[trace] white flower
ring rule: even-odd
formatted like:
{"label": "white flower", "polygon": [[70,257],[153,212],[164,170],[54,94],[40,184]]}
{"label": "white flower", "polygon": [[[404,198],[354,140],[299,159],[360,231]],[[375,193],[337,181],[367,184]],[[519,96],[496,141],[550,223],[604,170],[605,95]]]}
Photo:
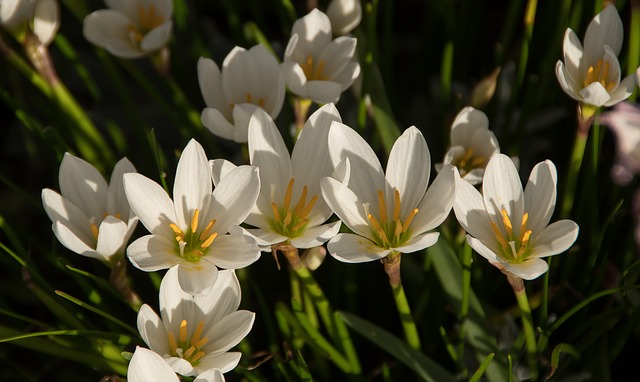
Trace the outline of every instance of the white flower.
{"label": "white flower", "polygon": [[[137,346],[129,364],[127,374],[127,382],[179,382],[180,380],[171,368],[160,355],[148,349]],[[193,382],[224,382],[225,378],[219,369],[211,369],[199,375]]]}
{"label": "white flower", "polygon": [[490,160],[485,171],[482,194],[468,182],[458,181],[454,209],[458,221],[468,234],[467,241],[472,248],[492,264],[504,272],[528,280],[537,278],[548,270],[548,264],[543,258],[564,252],[573,244],[577,237],[579,228],[576,223],[570,220],[561,220],[549,225],[555,206],[556,200],[557,172],[554,164],[548,160],[537,164],[532,170],[524,192],[516,168],[512,160],[503,154],[495,154]]}
{"label": "white flower", "polygon": [[[348,178],[348,164],[344,163],[335,170],[328,156],[328,133],[332,122],[341,120],[338,111],[331,102],[312,114],[305,124],[295,144],[291,156],[273,120],[263,110],[256,110],[249,124],[249,136],[248,145],[251,164],[260,169],[261,192],[254,209],[245,222],[257,228],[247,230],[257,238],[264,250],[270,250],[270,245],[287,242],[297,248],[310,248],[320,245],[336,235],[340,227],[340,221],[323,224],[332,214],[331,210],[320,196],[320,179],[327,176],[334,176],[341,180]],[[223,160],[212,161],[212,172],[215,184],[233,165]]]}
{"label": "white flower", "polygon": [[321,104],[338,101],[340,94],[351,86],[360,73],[360,65],[353,59],[356,53],[357,38],[342,36],[332,40],[332,34],[331,23],[327,15],[315,8],[310,13],[296,21],[293,26],[291,36],[284,55],[284,60],[281,67],[287,85],[290,91],[299,96]]}
{"label": "white flower", "polygon": [[166,45],[171,35],[173,24],[172,20],[173,4],[172,0],[105,0],[106,5],[111,9],[106,9],[95,11],[86,16],[83,23],[83,31],[85,38],[93,44],[105,49],[114,55],[123,58],[131,59],[143,57],[158,50]]}
{"label": "white flower", "polygon": [[207,291],[193,295],[181,289],[179,281],[179,270],[174,266],[168,270],[161,283],[159,296],[160,318],[149,305],[144,304],[138,312],[137,325],[141,336],[150,349],[162,356],[175,372],[187,376],[196,376],[215,367],[225,373],[236,367],[241,357],[241,352],[228,352],[231,348],[237,345],[251,330],[256,314],[246,310],[238,310],[241,299],[241,289],[234,270],[221,270],[213,286]]}
{"label": "white flower", "polygon": [[202,95],[207,106],[202,112],[201,118],[203,125],[213,133],[223,138],[242,143],[247,141],[247,132],[250,117],[257,108],[263,109],[274,119],[278,116],[284,103],[285,87],[283,76],[276,58],[260,43],[248,50],[237,46],[228,54],[223,63],[221,71],[213,60],[206,58],[200,58],[197,66],[199,83]]}
{"label": "white flower", "polygon": [[54,234],[65,247],[78,254],[108,262],[115,255],[123,255],[126,244],[134,230],[138,219],[131,210],[125,195],[123,185],[123,174],[137,171],[126,158],[121,159],[114,167],[109,185],[99,172],[89,163],[66,152],[59,169],[59,178],[60,194],[48,188],[42,190],[42,200],[45,210],[51,221]]}
{"label": "white flower", "polygon": [[600,114],[600,123],[608,126],[615,136],[616,148],[616,159],[611,171],[612,178],[616,184],[625,185],[631,181],[634,175],[640,173],[640,106],[626,102],[622,102],[614,106],[614,110]]}
{"label": "white flower", "polygon": [[25,27],[28,23],[42,45],[47,46],[50,44],[58,30],[60,22],[59,11],[59,5],[57,0],[0,0],[0,24],[10,30],[16,30]]}
{"label": "white flower", "polygon": [[345,35],[349,33],[359,25],[362,17],[362,8],[359,0],[332,0],[328,5],[326,13],[331,22],[332,30],[335,35]]}
{"label": "white flower", "polygon": [[239,226],[249,213],[257,197],[260,185],[257,168],[242,166],[230,172],[217,186],[213,192],[209,164],[203,149],[198,142],[192,139],[185,148],[178,163],[173,190],[173,201],[161,186],[140,174],[127,174],[124,178],[125,191],[131,207],[151,234],[134,241],[127,249],[127,254],[134,266],[145,271],[155,271],[179,265],[180,284],[184,290],[194,293],[207,289],[215,280],[219,267],[233,269],[245,267],[259,259],[260,250],[253,238],[243,233]]}
{"label": "white flower", "polygon": [[345,157],[349,159],[352,169],[348,187],[333,178],[323,178],[321,182],[322,195],[333,211],[354,233],[340,233],[327,243],[330,254],[341,261],[352,263],[382,259],[393,252],[408,253],[421,250],[432,245],[437,241],[439,233],[431,231],[443,222],[449,214],[453,203],[457,170],[451,165],[445,166],[428,189],[431,162],[427,143],[418,129],[412,126],[399,137],[391,150],[385,173],[374,151],[360,135],[348,126],[334,121],[329,132],[329,146],[331,161],[335,163]]}
{"label": "white flower", "polygon": [[493,132],[488,129],[489,122],[487,116],[483,112],[472,107],[464,107],[457,115],[452,124],[450,137],[451,145],[444,157],[443,163],[436,164],[435,169],[439,172],[444,165],[451,164],[457,167],[460,173],[460,177],[472,184],[478,184],[482,182],[485,167],[493,154],[500,152],[499,144]]}
{"label": "white flower", "polygon": [[610,4],[591,21],[587,29],[584,40],[584,48],[575,33],[569,27],[566,31],[563,44],[564,62],[558,60],[556,67],[556,75],[563,90],[572,98],[583,103],[597,107],[606,106],[611,106],[629,97],[632,93],[635,87],[633,75],[628,76],[621,82],[621,68],[617,57],[621,50],[624,34],[623,25],[614,4]]}

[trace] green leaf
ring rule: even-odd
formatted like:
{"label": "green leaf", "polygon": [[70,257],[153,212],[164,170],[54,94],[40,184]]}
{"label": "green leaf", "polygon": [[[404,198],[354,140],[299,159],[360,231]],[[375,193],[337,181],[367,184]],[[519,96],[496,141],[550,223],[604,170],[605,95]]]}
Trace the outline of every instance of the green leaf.
{"label": "green leaf", "polygon": [[422,353],[413,349],[402,340],[381,328],[363,319],[345,312],[337,312],[344,321],[344,322],[361,335],[374,343],[411,369],[425,381],[440,382],[454,382],[457,380],[450,373],[437,363]]}

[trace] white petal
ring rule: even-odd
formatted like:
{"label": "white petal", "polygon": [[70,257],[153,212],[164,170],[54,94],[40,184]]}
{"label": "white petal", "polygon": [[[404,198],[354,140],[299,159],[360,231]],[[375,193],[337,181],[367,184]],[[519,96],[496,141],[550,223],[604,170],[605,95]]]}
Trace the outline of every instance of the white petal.
{"label": "white petal", "polygon": [[173,201],[166,192],[160,185],[148,178],[140,174],[134,173],[128,173],[123,175],[123,181],[126,195],[132,210],[139,218],[142,223],[149,232],[165,235],[173,238],[174,234],[168,224],[177,222]]}
{"label": "white petal", "polygon": [[470,143],[472,137],[477,130],[481,130],[488,129],[489,121],[485,113],[472,107],[469,106],[462,109],[456,116],[451,127],[451,146],[461,146],[467,148],[471,146]]}
{"label": "white petal", "polygon": [[245,267],[256,261],[260,256],[260,250],[254,238],[248,235],[237,232],[233,234],[216,238],[213,245],[210,247],[210,251],[206,255],[206,259],[212,262],[221,268],[230,269],[237,269]]}
{"label": "white petal", "polygon": [[212,368],[198,374],[198,375],[193,382],[224,382],[225,380],[224,376],[221,370],[216,368]]}
{"label": "white petal", "polygon": [[321,185],[322,195],[325,201],[338,217],[354,232],[365,236],[370,237],[370,230],[368,221],[362,203],[353,191],[335,179],[327,177],[321,180]]}
{"label": "white petal", "polygon": [[299,41],[297,45],[297,49],[303,52],[305,57],[309,55],[313,57],[319,57],[322,50],[332,39],[332,33],[330,21],[326,14],[315,8],[303,17],[295,21],[291,31],[291,35],[299,35]]}
{"label": "white petal", "polygon": [[173,191],[175,209],[179,227],[187,227],[191,222],[195,209],[203,209],[203,201],[212,193],[212,182],[210,176],[210,167],[205,153],[202,147],[195,139],[191,139],[182,153],[177,166]]}
{"label": "white petal", "polygon": [[423,198],[417,206],[418,212],[415,216],[410,226],[411,232],[416,235],[433,229],[440,225],[449,215],[455,199],[456,189],[457,170],[454,166],[446,165],[436,177],[434,181],[427,191]]}
{"label": "white petal", "polygon": [[99,233],[96,247],[96,251],[108,259],[113,255],[124,251],[125,240],[127,232],[127,225],[122,221],[112,216],[107,216],[102,222],[99,227]]}
{"label": "white petal", "polygon": [[632,74],[621,81],[617,88],[611,93],[609,101],[604,104],[605,108],[606,107],[612,106],[627,99],[632,94],[635,89],[636,76]]}
{"label": "white petal", "polygon": [[[403,133],[395,142],[390,152],[385,176],[388,187],[386,193],[386,199],[387,213],[392,215],[394,206],[394,190],[399,190],[401,206],[400,217],[407,217],[411,211],[416,208],[425,195],[430,175],[430,153],[426,142],[421,132],[413,126]],[[451,177],[451,184],[453,190],[453,177]]]}
{"label": "white petal", "polygon": [[353,234],[343,233],[337,235],[327,243],[327,249],[332,256],[341,262],[352,263],[358,263],[379,260],[387,256],[391,251],[391,249],[384,249],[379,247],[372,241],[364,237]]}
{"label": "white petal", "polygon": [[582,98],[579,93],[581,86],[578,86],[572,78],[567,74],[567,70],[562,61],[558,60],[556,66],[556,76],[561,86],[565,93],[575,100],[582,101]]}
{"label": "white petal", "polygon": [[214,109],[217,109],[222,112],[227,120],[230,120],[232,116],[228,100],[225,95],[222,87],[221,72],[217,65],[212,59],[201,57],[197,63],[198,80],[202,96],[207,106]]}
{"label": "white petal", "polygon": [[[204,109],[201,114],[201,121],[204,126],[210,131],[214,134],[225,139],[233,140],[235,131],[234,126],[231,122],[230,124],[231,117],[226,118],[220,110],[213,108],[209,107]],[[232,115],[230,112],[230,116]]]}
{"label": "white petal", "polygon": [[168,336],[164,325],[160,318],[148,304],[143,304],[138,312],[137,319],[137,327],[140,334],[145,343],[149,346],[150,349],[159,354],[169,354],[171,350],[169,345]]}
{"label": "white petal", "polygon": [[328,80],[336,81],[337,76],[341,74],[345,70],[346,66],[350,63],[356,51],[357,39],[352,37],[342,36],[337,38],[327,45],[319,57],[319,62],[324,62],[324,74]]}
{"label": "white petal", "polygon": [[42,189],[42,201],[45,211],[52,222],[58,221],[65,226],[86,245],[94,246],[95,240],[91,231],[89,217],[74,204],[60,195],[60,194],[50,189]]}
{"label": "white petal", "polygon": [[128,367],[127,374],[127,380],[130,382],[179,382],[179,378],[161,356],[150,350],[138,346],[135,351]]}
{"label": "white petal", "polygon": [[298,63],[293,61],[285,61],[279,65],[284,78],[287,88],[293,93],[301,97],[305,98],[309,98],[308,93],[306,86],[307,81],[306,76],[304,72]]}
{"label": "white petal", "polygon": [[241,291],[239,282],[234,270],[218,270],[218,276],[212,289],[207,293],[201,293],[193,297],[200,311],[205,315],[206,322],[204,326],[208,326],[208,323],[215,323],[238,309],[241,299]]}
{"label": "white petal", "polygon": [[480,255],[486,259],[494,265],[504,263],[504,260],[494,252],[491,248],[487,247],[484,242],[475,238],[470,235],[466,235],[466,240],[469,245]]}
{"label": "white petal", "polygon": [[186,376],[192,376],[196,373],[193,367],[190,362],[181,358],[177,357],[166,357],[165,361],[172,369],[176,373]]}
{"label": "white petal", "polygon": [[229,161],[224,159],[217,159],[213,160],[210,160],[209,163],[211,167],[211,174],[213,182],[216,187],[222,178],[228,174],[229,172],[237,167],[236,165]]}
{"label": "white petal", "polygon": [[485,207],[491,218],[500,228],[503,225],[501,212],[504,210],[512,222],[516,225],[522,221],[522,217],[524,213],[524,195],[522,185],[516,168],[512,160],[507,156],[503,154],[494,154],[490,160],[485,170],[485,175],[483,181],[483,196]]}
{"label": "white petal", "polygon": [[331,239],[338,233],[341,226],[340,220],[335,222],[310,228],[305,231],[302,236],[291,239],[291,244],[297,248],[312,248],[321,245]]}
{"label": "white petal", "polygon": [[140,49],[147,53],[155,51],[161,48],[167,44],[171,36],[172,31],[173,27],[173,22],[170,20],[155,28],[145,35],[140,44]]}
{"label": "white petal", "polygon": [[251,118],[253,114],[257,109],[264,110],[260,107],[254,104],[250,103],[239,103],[234,105],[233,111],[234,129],[233,136],[233,140],[239,143],[246,143],[248,140],[248,128]]}
{"label": "white petal", "polygon": [[506,271],[526,280],[532,280],[540,276],[549,270],[548,263],[542,259],[536,258],[530,258],[520,263],[502,263]]}
{"label": "white petal", "polygon": [[616,56],[619,55],[622,46],[624,35],[623,23],[614,4],[610,4],[593,19],[588,26],[584,40],[585,57],[587,62],[593,65],[604,55],[604,46],[607,45],[612,49]]}
{"label": "white petal", "polygon": [[107,201],[107,208],[106,212],[110,215],[116,216],[118,213],[121,220],[127,222],[132,215],[130,206],[125,193],[123,182],[123,175],[126,173],[135,173],[136,170],[132,163],[125,157],[118,161],[114,167],[109,183]]}
{"label": "white petal", "polygon": [[223,373],[233,370],[238,364],[240,360],[242,354],[239,352],[227,352],[222,354],[216,353],[211,353],[204,356],[200,361],[199,365],[197,366],[197,370],[204,369],[208,369],[209,370],[213,368],[218,369]]}
{"label": "white petal", "polygon": [[60,22],[59,15],[59,8],[57,0],[37,0],[35,7],[33,30],[42,44],[46,46],[52,41],[59,27]]}
{"label": "white petal", "polygon": [[548,224],[554,211],[556,202],[557,172],[554,164],[549,160],[537,164],[532,170],[524,192],[526,213],[528,211],[528,217],[527,228],[535,232],[541,232]]}
{"label": "white petal", "polygon": [[272,201],[280,202],[284,200],[285,188],[292,176],[291,161],[289,152],[280,133],[272,119],[268,114],[261,109],[257,109],[254,113],[249,124],[249,140],[248,145],[251,164],[260,168],[260,177],[262,186],[264,191],[270,184],[275,186],[274,193],[270,195]]}
{"label": "white petal", "polygon": [[200,293],[207,293],[214,284],[217,278],[218,270],[216,266],[212,263],[201,258],[199,261],[189,262],[181,262],[177,271],[180,286],[184,292],[193,295]]}
{"label": "white petal", "polygon": [[261,229],[260,227],[256,229],[247,229],[248,234],[254,237],[261,248],[267,246],[270,248],[271,245],[281,243],[289,239],[289,238],[278,233],[274,231],[270,228]]}
{"label": "white petal", "polygon": [[564,73],[570,77],[572,81],[567,81],[567,83],[573,83],[576,81],[581,81],[582,77],[581,70],[582,70],[581,65],[583,57],[583,47],[577,35],[568,27],[564,36],[563,46],[564,64],[566,70]]}
{"label": "white petal", "polygon": [[74,204],[90,218],[94,218],[98,221],[102,220],[106,209],[108,186],[102,175],[89,163],[66,152],[59,169],[59,183],[62,196]]}
{"label": "white petal", "polygon": [[240,310],[230,314],[223,318],[214,325],[208,328],[202,336],[210,339],[205,346],[208,352],[214,352],[218,353],[227,351],[236,345],[251,331],[255,318],[255,313],[244,310]]}
{"label": "white petal", "polygon": [[411,238],[408,242],[399,247],[393,248],[402,253],[410,253],[420,251],[435,244],[439,237],[439,232],[428,232]]}
{"label": "white petal", "polygon": [[177,264],[180,260],[179,256],[176,251],[176,241],[162,236],[152,235],[146,235],[136,240],[127,247],[127,255],[132,264],[136,267],[147,272],[160,270],[169,268]]}
{"label": "white petal", "polygon": [[131,21],[121,13],[117,11],[106,9],[93,12],[86,16],[83,22],[83,32],[86,39],[93,44],[105,49],[115,56],[131,59],[144,56],[145,52],[134,46],[129,35],[129,28]]}
{"label": "white petal", "polygon": [[359,25],[362,15],[362,8],[359,0],[332,0],[328,5],[326,14],[330,18],[333,33],[337,35],[344,35],[349,33]]}
{"label": "white petal", "polygon": [[[210,209],[213,215],[204,217],[203,224],[214,218],[216,219],[213,229],[221,234],[229,232],[230,227],[241,224],[247,217],[256,202],[260,189],[260,180],[257,168],[252,166],[240,166],[230,171],[218,184],[213,193]],[[210,181],[210,177],[207,177],[207,181]]]}
{"label": "white petal", "polygon": [[555,255],[563,252],[570,248],[577,238],[579,232],[579,228],[577,224],[570,220],[560,220],[546,227],[546,229],[532,239],[534,247],[532,251],[532,257],[545,257]]}
{"label": "white petal", "polygon": [[256,88],[256,94],[253,94],[253,98],[257,103],[261,97],[263,100],[263,109],[268,112],[271,117],[275,119],[279,114],[284,103],[285,89],[284,78],[276,57],[261,44],[258,44],[249,49],[248,53],[256,74],[254,78],[258,81],[252,85]]}
{"label": "white petal", "polygon": [[75,231],[71,230],[68,226],[59,221],[55,221],[52,226],[54,234],[61,244],[73,252],[84,256],[93,258],[104,261],[109,260],[98,253],[97,253],[93,247],[89,245],[77,236]]}
{"label": "white petal", "polygon": [[304,97],[312,100],[317,103],[322,104],[333,102],[337,102],[342,91],[342,85],[339,83],[334,81],[316,80],[307,81],[305,85],[306,93]]}
{"label": "white petal", "polygon": [[579,92],[581,99],[582,97],[583,102],[594,106],[601,107],[610,100],[610,96],[606,89],[601,83],[596,81],[597,82],[593,82]]}
{"label": "white petal", "polygon": [[495,237],[491,227],[490,222],[491,220],[485,208],[482,196],[477,189],[467,182],[458,178],[456,181],[456,189],[453,207],[456,218],[465,231],[472,236],[485,241]]}

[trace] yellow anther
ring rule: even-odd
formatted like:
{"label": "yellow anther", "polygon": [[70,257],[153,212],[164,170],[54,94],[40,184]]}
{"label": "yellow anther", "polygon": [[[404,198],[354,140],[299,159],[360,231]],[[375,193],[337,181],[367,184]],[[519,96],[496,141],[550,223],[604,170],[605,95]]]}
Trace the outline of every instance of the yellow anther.
{"label": "yellow anther", "polygon": [[291,178],[288,184],[286,192],[283,206],[286,211],[290,210],[289,209],[292,197],[293,187],[294,183],[294,179],[292,178]]}
{"label": "yellow anther", "polygon": [[508,246],[507,242],[503,236],[497,225],[497,224],[490,220],[490,224],[496,238],[502,247],[505,248]]}
{"label": "yellow anther", "polygon": [[253,103],[252,100],[252,94],[250,93],[246,93],[245,99],[246,103]]}
{"label": "yellow anther", "polygon": [[179,243],[183,241],[183,240],[182,236],[175,236],[175,240]]}
{"label": "yellow anther", "polygon": [[273,212],[274,218],[276,221],[280,221],[281,219],[277,204],[275,202],[271,202],[271,207]]}
{"label": "yellow anther", "polygon": [[383,243],[388,244],[389,244],[389,241],[387,236],[385,232],[381,227],[376,233],[377,233],[379,237],[382,241]]}
{"label": "yellow anther", "polygon": [[205,337],[201,339],[196,343],[192,345],[197,349],[201,348],[203,346],[208,342],[208,338],[206,337]]}
{"label": "yellow anther", "polygon": [[296,231],[302,227],[306,224],[308,223],[308,219],[303,218],[294,225],[291,229],[292,231]]}
{"label": "yellow anther", "polygon": [[209,236],[211,228],[212,228],[216,221],[216,219],[212,219],[207,225],[199,237],[199,240],[204,240]]}
{"label": "yellow anther", "polygon": [[387,218],[385,198],[384,192],[382,190],[378,190],[377,195],[379,204],[380,220],[383,224],[387,222]]}
{"label": "yellow anther", "polygon": [[206,249],[207,248],[211,245],[218,235],[218,233],[217,232],[213,232],[200,246],[202,249]]}
{"label": "yellow anther", "polygon": [[96,224],[91,224],[90,227],[93,237],[97,240],[99,234],[99,230]]}
{"label": "yellow anther", "polygon": [[472,158],[473,154],[473,150],[472,148],[468,148],[465,153],[459,162],[460,164],[460,166],[464,167],[468,161]]}
{"label": "yellow anther", "polygon": [[300,65],[307,79],[312,79],[313,73],[313,58],[310,54],[307,58],[306,62],[305,62],[301,64]]}
{"label": "yellow anther", "polygon": [[407,231],[411,223],[415,216],[419,211],[419,209],[418,208],[414,208],[407,217],[404,222],[403,225],[402,231],[403,233]]}
{"label": "yellow anther", "polygon": [[304,209],[306,201],[306,197],[308,192],[308,189],[306,185],[303,188],[300,198],[294,210],[294,214],[296,215],[300,215],[300,212]]}
{"label": "yellow anther", "polygon": [[529,240],[532,233],[532,231],[530,230],[528,230],[524,232],[521,240],[521,248],[523,248],[527,246]]}
{"label": "yellow anther", "polygon": [[168,333],[168,338],[171,350],[172,350],[172,354],[176,355],[177,345],[173,333]]}
{"label": "yellow anther", "polygon": [[193,353],[196,349],[194,346],[192,346],[183,354],[183,357],[184,359],[188,359]]}
{"label": "yellow anther", "polygon": [[398,219],[397,220],[396,218],[395,223],[394,235],[397,239],[403,231],[403,227],[401,221]]}
{"label": "yellow anther", "polygon": [[190,342],[193,346],[193,344],[198,342],[202,333],[204,326],[204,321],[200,321],[197,326],[196,329],[192,335],[190,339]]}
{"label": "yellow anther", "polygon": [[183,319],[181,322],[179,332],[179,338],[181,343],[185,343],[187,339],[187,321]]}
{"label": "yellow anther", "polygon": [[116,213],[114,216],[115,218],[120,219],[121,219],[121,214],[120,213]]}
{"label": "yellow anther", "polygon": [[181,237],[183,236],[183,233],[181,229],[175,224],[174,223],[170,223],[169,226],[173,231],[175,234]]}
{"label": "yellow anther", "polygon": [[261,96],[258,100],[257,105],[261,107],[262,108],[264,108],[265,104],[264,100]]}
{"label": "yellow anther", "polygon": [[311,79],[318,80],[325,80],[324,71],[325,62],[321,59],[314,71]]}
{"label": "yellow anther", "polygon": [[398,221],[400,219],[401,207],[400,197],[400,193],[398,189],[395,189],[394,194],[394,202],[393,215],[393,219],[394,221]]}
{"label": "yellow anther", "polygon": [[291,211],[287,211],[287,213],[283,221],[283,223],[286,227],[287,226],[291,223],[292,219],[292,215]]}
{"label": "yellow anther", "polygon": [[306,218],[313,208],[315,204],[318,199],[318,195],[313,195],[313,196],[307,205],[300,213],[298,216],[299,216],[302,218]]}
{"label": "yellow anther", "polygon": [[191,358],[190,362],[193,364],[194,363],[204,356],[205,354],[202,350],[195,355],[195,356]]}
{"label": "yellow anther", "polygon": [[507,237],[511,237],[512,236],[513,228],[511,222],[507,213],[505,209],[502,209],[501,213],[502,215],[503,224],[505,228],[507,236]]}
{"label": "yellow anther", "polygon": [[197,231],[198,225],[199,210],[197,209],[196,208],[192,217],[190,228],[191,228],[191,232],[194,233]]}
{"label": "yellow anther", "polygon": [[521,223],[520,234],[521,232],[521,242],[523,238],[525,233],[527,230],[527,224],[529,215],[526,211],[523,215]]}
{"label": "yellow anther", "polygon": [[483,157],[476,157],[472,159],[471,164],[472,167],[478,167],[484,164],[485,162],[485,158]]}

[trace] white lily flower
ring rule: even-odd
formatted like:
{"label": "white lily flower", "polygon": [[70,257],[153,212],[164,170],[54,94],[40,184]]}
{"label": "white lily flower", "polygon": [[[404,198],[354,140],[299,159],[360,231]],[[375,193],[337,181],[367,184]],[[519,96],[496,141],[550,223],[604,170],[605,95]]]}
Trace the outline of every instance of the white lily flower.
{"label": "white lily flower", "polygon": [[223,138],[242,143],[247,142],[247,134],[250,117],[257,108],[263,109],[274,119],[279,115],[284,101],[285,87],[283,76],[276,58],[263,45],[259,44],[248,50],[237,46],[228,54],[223,63],[221,71],[213,60],[201,57],[198,61],[197,69],[200,88],[207,107],[202,111],[201,118],[202,123],[213,133]]}
{"label": "white lily flower", "polygon": [[615,163],[611,170],[611,175],[614,182],[619,185],[625,185],[632,181],[634,175],[640,173],[640,105],[627,102],[622,102],[614,106],[614,110],[603,113],[599,117],[600,123],[608,126],[614,134],[616,147]]}
{"label": "white lily flower", "polygon": [[137,323],[138,329],[143,339],[150,349],[163,357],[165,361],[176,373],[186,376],[197,376],[211,369],[219,369],[223,374],[236,367],[241,357],[241,352],[230,352],[251,330],[256,314],[246,310],[238,310],[241,299],[241,289],[234,270],[221,270],[212,288],[205,292],[193,295],[181,290],[177,266],[167,271],[161,283],[159,297],[160,316],[157,315],[149,305],[143,305],[138,312]]}
{"label": "white lily flower", "polygon": [[451,164],[457,167],[461,178],[474,185],[482,182],[485,167],[493,154],[500,152],[499,144],[493,132],[488,129],[489,121],[485,113],[472,107],[464,107],[457,115],[452,123],[450,137],[451,145],[444,157],[443,162],[435,165],[435,169],[439,172],[445,164]]}
{"label": "white lily flower", "polygon": [[505,273],[529,280],[537,278],[548,270],[548,264],[543,258],[564,252],[575,242],[579,229],[578,225],[570,219],[562,220],[549,224],[556,202],[557,173],[553,162],[548,160],[539,163],[533,168],[524,192],[516,167],[510,158],[502,154],[495,154],[490,160],[485,171],[482,194],[468,182],[458,181],[454,209],[458,221],[468,234],[467,241],[472,248],[491,263]]}
{"label": "white lily flower", "polygon": [[362,8],[359,0],[332,0],[328,5],[326,13],[331,22],[333,34],[338,35],[345,35],[349,33],[359,25],[362,17]]}
{"label": "white lily flower", "polygon": [[[176,374],[162,357],[156,353],[148,349],[137,346],[130,361],[127,372],[127,382],[179,382],[180,380]],[[219,369],[211,369],[199,375],[193,382],[225,382],[224,376]]]}
{"label": "white lily flower", "polygon": [[173,201],[161,186],[152,180],[139,174],[127,174],[124,178],[125,191],[131,207],[151,234],[138,239],[127,247],[127,255],[134,266],[145,271],[155,271],[179,265],[180,284],[184,290],[193,293],[205,290],[212,285],[220,268],[236,269],[248,266],[259,258],[260,251],[253,237],[245,234],[239,226],[248,215],[258,195],[260,184],[257,168],[242,166],[230,172],[213,191],[208,160],[201,145],[192,139],[185,148],[178,162],[173,190]]}
{"label": "white lily flower", "polygon": [[360,67],[357,61],[352,60],[356,54],[357,38],[342,36],[332,40],[332,29],[329,17],[318,9],[314,9],[305,16],[299,19],[294,23],[281,68],[289,90],[300,97],[322,104],[332,102],[337,102],[342,92],[351,86],[360,73]]}
{"label": "white lily flower", "polygon": [[28,24],[42,45],[47,46],[50,44],[58,30],[60,24],[59,5],[57,0],[0,0],[0,25],[9,30],[17,30],[24,27]]}
{"label": "white lily flower", "polygon": [[115,56],[128,59],[139,58],[150,54],[164,47],[170,39],[173,26],[172,18],[173,10],[173,2],[169,0],[104,0],[109,9],[97,10],[86,16],[83,22],[83,32],[86,39],[93,44],[106,50]]}
{"label": "white lily flower", "polygon": [[343,262],[355,263],[382,259],[393,252],[410,253],[429,247],[437,241],[439,233],[431,231],[442,223],[450,213],[455,193],[455,180],[458,176],[456,168],[448,164],[442,169],[428,190],[431,162],[428,146],[421,132],[413,126],[406,130],[394,144],[389,157],[385,174],[375,152],[359,134],[348,126],[334,121],[329,132],[329,147],[331,160],[334,164],[347,156],[352,167],[359,170],[352,172],[347,186],[332,178],[323,178],[321,182],[322,195],[332,210],[354,233],[340,233],[330,240],[327,247],[331,255]]}
{"label": "white lily flower", "polygon": [[[321,245],[336,235],[340,228],[340,221],[324,224],[332,214],[331,210],[320,196],[320,179],[327,176],[333,176],[342,181],[348,179],[349,166],[346,162],[334,169],[328,157],[328,133],[332,122],[342,120],[334,104],[328,103],[312,114],[305,124],[290,154],[275,124],[268,114],[261,110],[256,110],[250,121],[248,145],[251,164],[260,169],[261,191],[255,207],[245,223],[259,228],[247,230],[258,239],[258,242],[265,251],[270,251],[270,245],[286,242],[297,248],[309,248]],[[215,183],[219,182],[226,172],[235,165],[223,160],[212,161],[212,172]]]}
{"label": "white lily flower", "polygon": [[52,222],[52,228],[55,235],[66,248],[78,254],[108,262],[115,256],[124,256],[124,249],[137,224],[138,219],[129,206],[123,189],[123,175],[127,173],[136,173],[135,167],[124,157],[114,167],[109,185],[97,169],[87,162],[66,152],[60,165],[59,176],[60,193],[49,189],[42,189],[42,201],[46,212]]}
{"label": "white lily flower", "polygon": [[569,27],[566,31],[563,44],[564,64],[560,59],[556,66],[556,75],[563,90],[571,97],[576,100],[594,107],[611,106],[628,98],[632,93],[635,87],[633,75],[628,76],[621,81],[621,69],[618,58],[622,45],[624,34],[623,25],[615,5],[610,4],[601,12],[595,16],[588,26],[584,40],[584,49],[576,34]]}

